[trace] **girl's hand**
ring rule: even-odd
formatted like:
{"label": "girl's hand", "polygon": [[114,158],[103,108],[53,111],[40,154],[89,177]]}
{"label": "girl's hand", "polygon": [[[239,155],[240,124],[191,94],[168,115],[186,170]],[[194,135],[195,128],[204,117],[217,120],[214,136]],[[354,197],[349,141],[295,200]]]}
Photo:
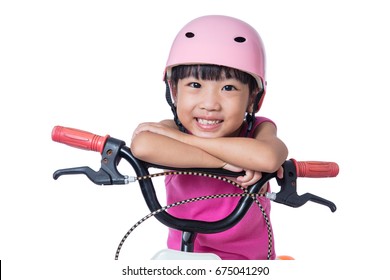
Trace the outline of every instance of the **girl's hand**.
{"label": "girl's hand", "polygon": [[[257,171],[248,170],[244,170],[246,174],[244,176],[240,176],[236,178],[229,178],[244,187],[246,187],[252,185],[262,178],[262,173]],[[230,171],[237,172],[243,171],[243,169],[232,165],[227,163],[222,167],[225,169]],[[282,165],[277,171],[277,177],[281,179],[283,178],[283,173],[284,171]],[[267,183],[262,186],[262,187],[259,192],[259,193],[264,194],[267,192],[268,185]]]}
{"label": "girl's hand", "polygon": [[[245,175],[237,177],[238,178],[228,178],[239,184],[243,187],[247,187],[257,182],[261,177],[261,172],[253,171],[249,170],[245,170]],[[239,167],[227,163],[222,167],[225,169],[234,172],[239,172],[243,171],[243,169]]]}
{"label": "girl's hand", "polygon": [[[241,176],[237,178],[243,187],[247,187],[255,183],[262,178],[262,173],[260,172],[255,171],[245,170],[246,174],[245,176]],[[268,185],[266,182],[262,187],[259,192],[261,194],[265,194],[268,190]],[[283,177],[283,168],[282,166],[277,170],[277,174],[276,174],[279,179],[282,179]]]}
{"label": "girl's hand", "polygon": [[244,187],[247,187],[254,184],[255,183],[262,178],[262,173],[257,171],[249,170],[245,170],[245,174],[246,175],[237,177],[237,180],[240,185]]}

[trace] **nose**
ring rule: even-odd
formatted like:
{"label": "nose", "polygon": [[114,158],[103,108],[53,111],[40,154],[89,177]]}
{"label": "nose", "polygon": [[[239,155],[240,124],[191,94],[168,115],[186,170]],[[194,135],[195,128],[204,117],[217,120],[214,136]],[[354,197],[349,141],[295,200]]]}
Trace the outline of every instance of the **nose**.
{"label": "nose", "polygon": [[202,99],[200,104],[200,108],[209,111],[217,111],[221,109],[221,106],[219,98],[219,91],[215,89],[207,89],[202,95]]}

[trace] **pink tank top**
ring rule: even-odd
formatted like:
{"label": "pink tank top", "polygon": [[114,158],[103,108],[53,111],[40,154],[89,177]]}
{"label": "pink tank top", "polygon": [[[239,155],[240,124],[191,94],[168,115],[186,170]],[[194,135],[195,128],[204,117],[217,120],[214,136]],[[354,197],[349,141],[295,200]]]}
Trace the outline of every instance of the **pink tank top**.
{"label": "pink tank top", "polygon": [[[245,216],[237,225],[226,231],[213,234],[198,234],[195,241],[194,248],[195,252],[213,253],[226,260],[246,260],[267,259],[269,243],[267,225],[259,206],[254,202]],[[186,199],[208,195],[230,193],[240,193],[243,191],[228,183],[212,178],[189,175],[169,175],[165,179],[167,198],[167,203],[169,204]],[[227,216],[235,207],[240,198],[218,198],[186,204],[169,209],[169,213],[179,218],[193,219],[198,220],[213,221],[221,219]],[[168,242],[168,248],[180,250],[181,242],[181,232],[173,229],[169,229]],[[269,220],[270,208],[270,201],[263,197],[258,198]],[[264,122],[273,122],[265,117],[257,117],[252,130],[247,137],[253,137],[253,132],[257,126]],[[272,239],[272,244],[271,259],[275,259],[275,253]],[[247,128],[245,123],[240,136],[244,137]]]}

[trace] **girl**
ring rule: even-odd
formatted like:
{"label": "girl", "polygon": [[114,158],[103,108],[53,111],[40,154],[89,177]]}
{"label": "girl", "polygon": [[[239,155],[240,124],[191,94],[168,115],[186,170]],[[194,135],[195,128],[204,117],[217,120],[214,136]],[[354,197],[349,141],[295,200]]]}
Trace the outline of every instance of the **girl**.
{"label": "girl", "polygon": [[[131,144],[131,150],[136,157],[142,160],[166,166],[181,167],[222,168],[233,171],[245,171],[245,175],[235,180],[244,187],[251,185],[261,178],[261,172],[278,172],[278,176],[282,176],[281,164],[286,160],[288,152],[286,146],[277,136],[275,124],[269,119],[255,116],[262,103],[266,89],[265,74],[265,62],[263,44],[259,35],[251,26],[240,20],[225,16],[205,16],[196,19],[187,24],[178,34],[172,45],[164,75],[167,86],[166,98],[173,112],[174,118],[156,123],[141,123],[134,132]],[[227,231],[214,234],[198,234],[194,246],[194,251],[214,253],[223,259],[267,259],[268,237],[265,221],[257,206],[253,205],[241,222]],[[228,183],[209,178],[185,175],[170,175],[165,178],[168,204],[188,198],[214,194],[240,192],[240,190]],[[227,216],[237,204],[236,199],[213,199],[170,209],[170,214],[180,218],[213,221]],[[180,249],[181,233],[170,228],[168,239],[168,248]],[[270,203],[268,199],[258,198],[269,217]],[[262,193],[269,191],[269,183],[261,188]],[[271,258],[275,259],[275,252],[273,248]]]}

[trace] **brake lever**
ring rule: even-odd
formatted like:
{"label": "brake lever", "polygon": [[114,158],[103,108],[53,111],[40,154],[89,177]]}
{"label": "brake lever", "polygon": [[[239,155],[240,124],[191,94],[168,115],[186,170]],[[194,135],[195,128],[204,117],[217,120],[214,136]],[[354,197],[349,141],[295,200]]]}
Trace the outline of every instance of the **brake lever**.
{"label": "brake lever", "polygon": [[329,207],[332,212],[336,212],[336,205],[330,201],[310,193],[306,193],[302,195],[297,195],[297,173],[295,163],[291,160],[287,160],[283,165],[284,170],[284,174],[282,179],[276,178],[278,184],[281,188],[278,193],[267,193],[267,197],[275,202],[287,205],[293,207],[299,207],[310,201]]}
{"label": "brake lever", "polygon": [[129,176],[120,174],[117,169],[120,159],[119,152],[121,148],[125,145],[125,142],[114,138],[109,138],[106,143],[102,152],[101,167],[97,172],[87,166],[78,167],[72,168],[60,169],[54,172],[53,177],[56,181],[61,175],[82,174],[87,176],[92,182],[98,185],[108,185],[127,184],[135,179]]}
{"label": "brake lever", "polygon": [[53,177],[56,180],[61,176],[65,175],[80,174],[86,175],[93,183],[100,185],[111,185],[112,181],[110,175],[102,169],[101,169],[97,172],[87,166],[81,166],[83,167],[68,168],[64,169],[60,169],[54,172]]}

